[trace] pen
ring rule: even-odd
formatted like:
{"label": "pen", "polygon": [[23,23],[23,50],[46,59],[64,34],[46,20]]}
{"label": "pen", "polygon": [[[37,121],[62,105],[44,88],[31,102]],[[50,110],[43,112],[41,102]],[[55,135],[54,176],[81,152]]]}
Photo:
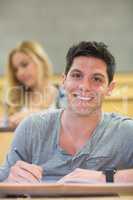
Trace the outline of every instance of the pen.
{"label": "pen", "polygon": [[15,152],[22,161],[26,161],[25,160],[18,150],[16,149],[18,148],[14,148],[14,150]]}

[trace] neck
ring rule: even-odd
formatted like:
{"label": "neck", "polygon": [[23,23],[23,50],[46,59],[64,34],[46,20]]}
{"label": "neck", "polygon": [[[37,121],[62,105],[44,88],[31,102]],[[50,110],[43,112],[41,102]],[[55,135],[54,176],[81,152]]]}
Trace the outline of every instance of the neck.
{"label": "neck", "polygon": [[85,137],[87,137],[91,135],[97,126],[101,119],[101,110],[98,111],[86,116],[77,115],[77,114],[70,112],[67,109],[63,112],[62,117],[62,126],[64,130],[69,130],[69,133],[73,135],[78,136],[82,133],[82,137],[83,137],[83,133]]}
{"label": "neck", "polygon": [[44,92],[45,93],[49,86],[50,85],[46,82],[41,82],[39,85],[39,83],[31,87],[31,91],[34,92],[39,92],[43,93]]}

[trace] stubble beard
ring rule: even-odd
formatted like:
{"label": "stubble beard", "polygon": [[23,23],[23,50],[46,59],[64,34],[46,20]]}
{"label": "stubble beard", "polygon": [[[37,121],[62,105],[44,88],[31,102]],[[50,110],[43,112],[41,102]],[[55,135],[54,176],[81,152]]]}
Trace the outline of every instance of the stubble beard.
{"label": "stubble beard", "polygon": [[101,112],[101,105],[102,105],[101,101],[99,102],[95,105],[91,107],[89,103],[88,102],[88,106],[82,108],[78,108],[78,104],[77,107],[74,99],[72,103],[71,104],[70,106],[69,104],[69,109],[76,114],[79,114],[77,115],[87,117],[88,115],[88,117],[92,115],[93,114],[97,115],[98,114]]}

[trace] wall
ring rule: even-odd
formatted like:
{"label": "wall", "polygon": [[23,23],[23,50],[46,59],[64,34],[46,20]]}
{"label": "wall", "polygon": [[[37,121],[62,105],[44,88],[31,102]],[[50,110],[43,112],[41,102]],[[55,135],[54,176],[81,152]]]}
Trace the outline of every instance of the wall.
{"label": "wall", "polygon": [[66,52],[72,43],[82,40],[92,40],[103,41],[109,44],[110,48],[116,57],[117,63],[117,71],[132,71],[133,69],[132,65],[133,39],[133,27],[132,23],[133,19],[133,0],[61,0],[13,0],[0,0],[0,73],[3,74],[7,55],[10,49],[14,47],[19,41],[28,39],[40,41],[51,58],[54,66],[54,71],[57,73],[61,73],[64,69]]}

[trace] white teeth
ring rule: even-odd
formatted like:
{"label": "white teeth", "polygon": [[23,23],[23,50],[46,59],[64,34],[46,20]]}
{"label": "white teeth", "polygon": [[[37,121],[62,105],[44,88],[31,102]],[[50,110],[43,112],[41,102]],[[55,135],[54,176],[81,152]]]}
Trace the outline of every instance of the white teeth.
{"label": "white teeth", "polygon": [[78,96],[76,97],[81,100],[85,100],[88,101],[92,99],[92,97],[88,97]]}

